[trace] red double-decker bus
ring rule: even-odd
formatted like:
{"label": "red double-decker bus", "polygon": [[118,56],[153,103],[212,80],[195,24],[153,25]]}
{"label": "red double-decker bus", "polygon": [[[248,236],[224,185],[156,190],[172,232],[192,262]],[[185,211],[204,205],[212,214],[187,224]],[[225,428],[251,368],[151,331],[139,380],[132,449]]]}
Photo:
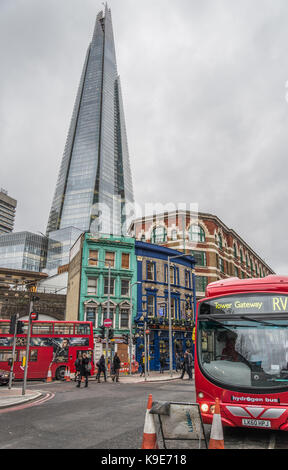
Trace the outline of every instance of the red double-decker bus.
{"label": "red double-decker bus", "polygon": [[[69,366],[70,372],[75,373],[75,368],[74,364],[79,352],[86,352],[91,361],[91,376],[94,372],[93,350],[94,346],[93,335],[93,326],[91,322],[71,321],[32,321],[31,330],[29,357],[27,376],[28,379],[46,379],[48,375],[48,370],[50,366],[52,378],[59,380],[64,379],[66,367]],[[9,359],[12,359],[13,347],[13,335],[9,334],[10,320],[0,320],[0,369],[10,371]],[[23,321],[23,334],[16,334],[16,349],[13,370],[15,380],[24,378],[24,374],[23,359],[26,354],[28,321]]]}
{"label": "red double-decker bus", "polygon": [[222,425],[226,426],[271,429],[288,431],[288,277],[272,275],[260,279],[243,279],[233,278],[209,284],[206,289],[206,297],[197,303],[195,363],[195,380],[197,400],[200,406],[203,422],[208,424],[212,423],[216,397],[220,399]]}

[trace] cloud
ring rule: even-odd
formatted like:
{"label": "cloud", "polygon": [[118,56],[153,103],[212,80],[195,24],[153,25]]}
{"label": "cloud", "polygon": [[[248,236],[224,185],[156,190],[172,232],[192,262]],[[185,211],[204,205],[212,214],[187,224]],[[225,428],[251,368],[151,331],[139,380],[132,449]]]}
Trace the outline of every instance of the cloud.
{"label": "cloud", "polygon": [[[136,202],[198,202],[200,211],[214,213],[248,242],[255,251],[277,272],[287,273],[288,267],[283,256],[287,249],[286,198],[288,104],[285,98],[288,75],[288,33],[286,25],[288,6],[286,0],[244,0],[240,2],[233,0],[156,0],[112,0],[108,3],[112,11],[118,66],[121,79]],[[0,97],[0,136],[1,172],[0,185],[18,200],[15,230],[45,230],[86,50],[92,36],[96,14],[102,7],[102,3],[89,0],[50,0],[42,3],[37,0],[3,0],[0,4],[0,42],[2,62]]]}

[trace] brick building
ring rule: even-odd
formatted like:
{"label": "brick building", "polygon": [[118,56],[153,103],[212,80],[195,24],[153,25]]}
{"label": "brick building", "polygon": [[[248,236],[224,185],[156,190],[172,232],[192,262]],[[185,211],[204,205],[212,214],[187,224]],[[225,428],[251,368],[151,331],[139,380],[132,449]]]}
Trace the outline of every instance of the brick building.
{"label": "brick building", "polygon": [[230,277],[248,278],[257,277],[264,277],[274,272],[266,263],[234,230],[229,228],[215,215],[204,213],[196,213],[185,211],[173,211],[135,219],[130,227],[130,235],[135,236],[136,240],[144,241],[155,244],[161,245],[193,255],[196,262],[195,272],[196,276],[196,294],[198,299],[204,296],[206,285],[211,282]]}

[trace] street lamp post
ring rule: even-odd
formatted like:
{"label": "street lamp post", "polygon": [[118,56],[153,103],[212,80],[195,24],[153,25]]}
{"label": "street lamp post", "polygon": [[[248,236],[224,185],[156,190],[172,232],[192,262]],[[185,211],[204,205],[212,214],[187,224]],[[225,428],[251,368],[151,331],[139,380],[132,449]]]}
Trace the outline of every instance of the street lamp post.
{"label": "street lamp post", "polygon": [[27,343],[26,348],[25,363],[24,376],[22,388],[22,395],[25,395],[26,391],[27,378],[28,370],[29,355],[30,349],[30,343],[31,331],[32,319],[31,315],[33,311],[34,301],[34,296],[31,297],[29,308],[28,326],[27,337]]}
{"label": "street lamp post", "polygon": [[186,253],[182,253],[181,255],[172,256],[168,256],[168,311],[169,331],[169,365],[170,375],[172,378],[173,372],[173,357],[172,338],[172,327],[171,306],[171,290],[170,269],[170,260],[173,259],[183,257],[188,255]]}
{"label": "street lamp post", "polygon": [[[99,260],[96,258],[89,258],[89,260],[94,261],[98,263],[103,263],[106,267],[108,263],[108,287],[107,306],[107,310],[106,319],[110,319],[110,300],[111,280],[111,266],[112,262],[108,260]],[[108,342],[109,338],[108,336],[109,328],[106,328],[105,337],[106,344],[105,345],[105,362],[106,372],[108,369]]]}
{"label": "street lamp post", "polygon": [[137,281],[130,285],[130,302],[129,329],[130,333],[129,334],[129,375],[132,375],[132,315],[133,311],[132,304],[132,287],[137,284],[141,284],[141,282],[139,281]]}

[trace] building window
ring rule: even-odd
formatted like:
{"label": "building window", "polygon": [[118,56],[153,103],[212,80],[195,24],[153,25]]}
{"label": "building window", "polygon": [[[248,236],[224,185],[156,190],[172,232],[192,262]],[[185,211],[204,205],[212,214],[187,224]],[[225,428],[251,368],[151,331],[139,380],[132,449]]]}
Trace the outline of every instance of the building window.
{"label": "building window", "polygon": [[129,328],[129,308],[121,308],[120,311],[119,328]]}
{"label": "building window", "polygon": [[167,240],[167,232],[165,227],[163,226],[158,226],[153,229],[152,236],[152,242],[156,244],[166,242]]}
{"label": "building window", "polygon": [[115,261],[115,252],[111,252],[107,251],[105,253],[105,266],[108,267],[114,267]]}
{"label": "building window", "polygon": [[[112,324],[113,329],[114,327],[114,322],[115,310],[114,306],[111,306],[110,304],[109,313],[109,319],[111,319],[113,323]],[[106,318],[107,320],[107,307],[105,306],[106,307],[102,307],[102,326],[104,321]]]}
{"label": "building window", "polygon": [[190,241],[199,242],[205,242],[205,233],[202,227],[194,224],[190,226],[188,234],[189,238]]}
{"label": "building window", "polygon": [[195,276],[196,292],[205,292],[206,287],[208,283],[208,278],[205,276]]}
{"label": "building window", "polygon": [[129,269],[130,267],[130,254],[128,253],[122,253],[122,260],[121,265],[122,269]]}
{"label": "building window", "polygon": [[235,266],[234,269],[234,273],[235,277],[239,277],[239,271],[238,267]]}
{"label": "building window", "polygon": [[224,262],[222,258],[220,256],[219,258],[219,267],[218,267],[221,272],[224,273]]}
{"label": "building window", "polygon": [[175,229],[171,231],[171,238],[173,241],[177,240],[177,230]]}
{"label": "building window", "polygon": [[171,266],[170,267],[170,284],[174,284],[176,283],[175,278],[175,267]]}
{"label": "building window", "polygon": [[244,260],[242,248],[240,251],[240,260],[242,264]]}
{"label": "building window", "polygon": [[222,251],[223,247],[223,242],[221,234],[218,234],[217,237],[217,242],[219,249],[221,249]]}
{"label": "building window", "polygon": [[97,293],[97,278],[88,278],[87,289],[87,294],[90,295],[96,295]]}
{"label": "building window", "polygon": [[154,317],[155,315],[155,296],[151,295],[148,295],[147,298],[147,316],[150,317]]}
{"label": "building window", "polygon": [[88,262],[89,266],[97,266],[98,262],[98,250],[89,250],[89,258]]}
{"label": "building window", "polygon": [[94,307],[87,307],[86,310],[86,321],[88,321],[92,322],[94,328],[95,325],[96,315],[96,308]]}
{"label": "building window", "polygon": [[[108,295],[109,285],[108,287],[109,282],[109,278],[107,277],[105,277],[104,280],[104,295]],[[114,295],[115,280],[116,279],[112,278],[110,280],[110,295]]]}
{"label": "building window", "polygon": [[154,281],[155,279],[155,263],[153,262],[148,261],[147,264],[147,277],[146,275],[147,280]]}
{"label": "building window", "polygon": [[191,279],[190,272],[186,270],[185,271],[185,287],[187,288],[191,288]]}
{"label": "building window", "polygon": [[128,297],[130,294],[130,281],[126,279],[121,279],[121,296],[126,297]]}
{"label": "building window", "polygon": [[191,253],[195,260],[197,266],[201,266],[206,267],[207,265],[206,252],[202,251],[192,251]]}
{"label": "building window", "polygon": [[171,299],[171,318],[174,319],[175,319],[176,315],[176,300],[173,296]]}
{"label": "building window", "polygon": [[234,245],[234,258],[237,258],[237,248],[235,242]]}

